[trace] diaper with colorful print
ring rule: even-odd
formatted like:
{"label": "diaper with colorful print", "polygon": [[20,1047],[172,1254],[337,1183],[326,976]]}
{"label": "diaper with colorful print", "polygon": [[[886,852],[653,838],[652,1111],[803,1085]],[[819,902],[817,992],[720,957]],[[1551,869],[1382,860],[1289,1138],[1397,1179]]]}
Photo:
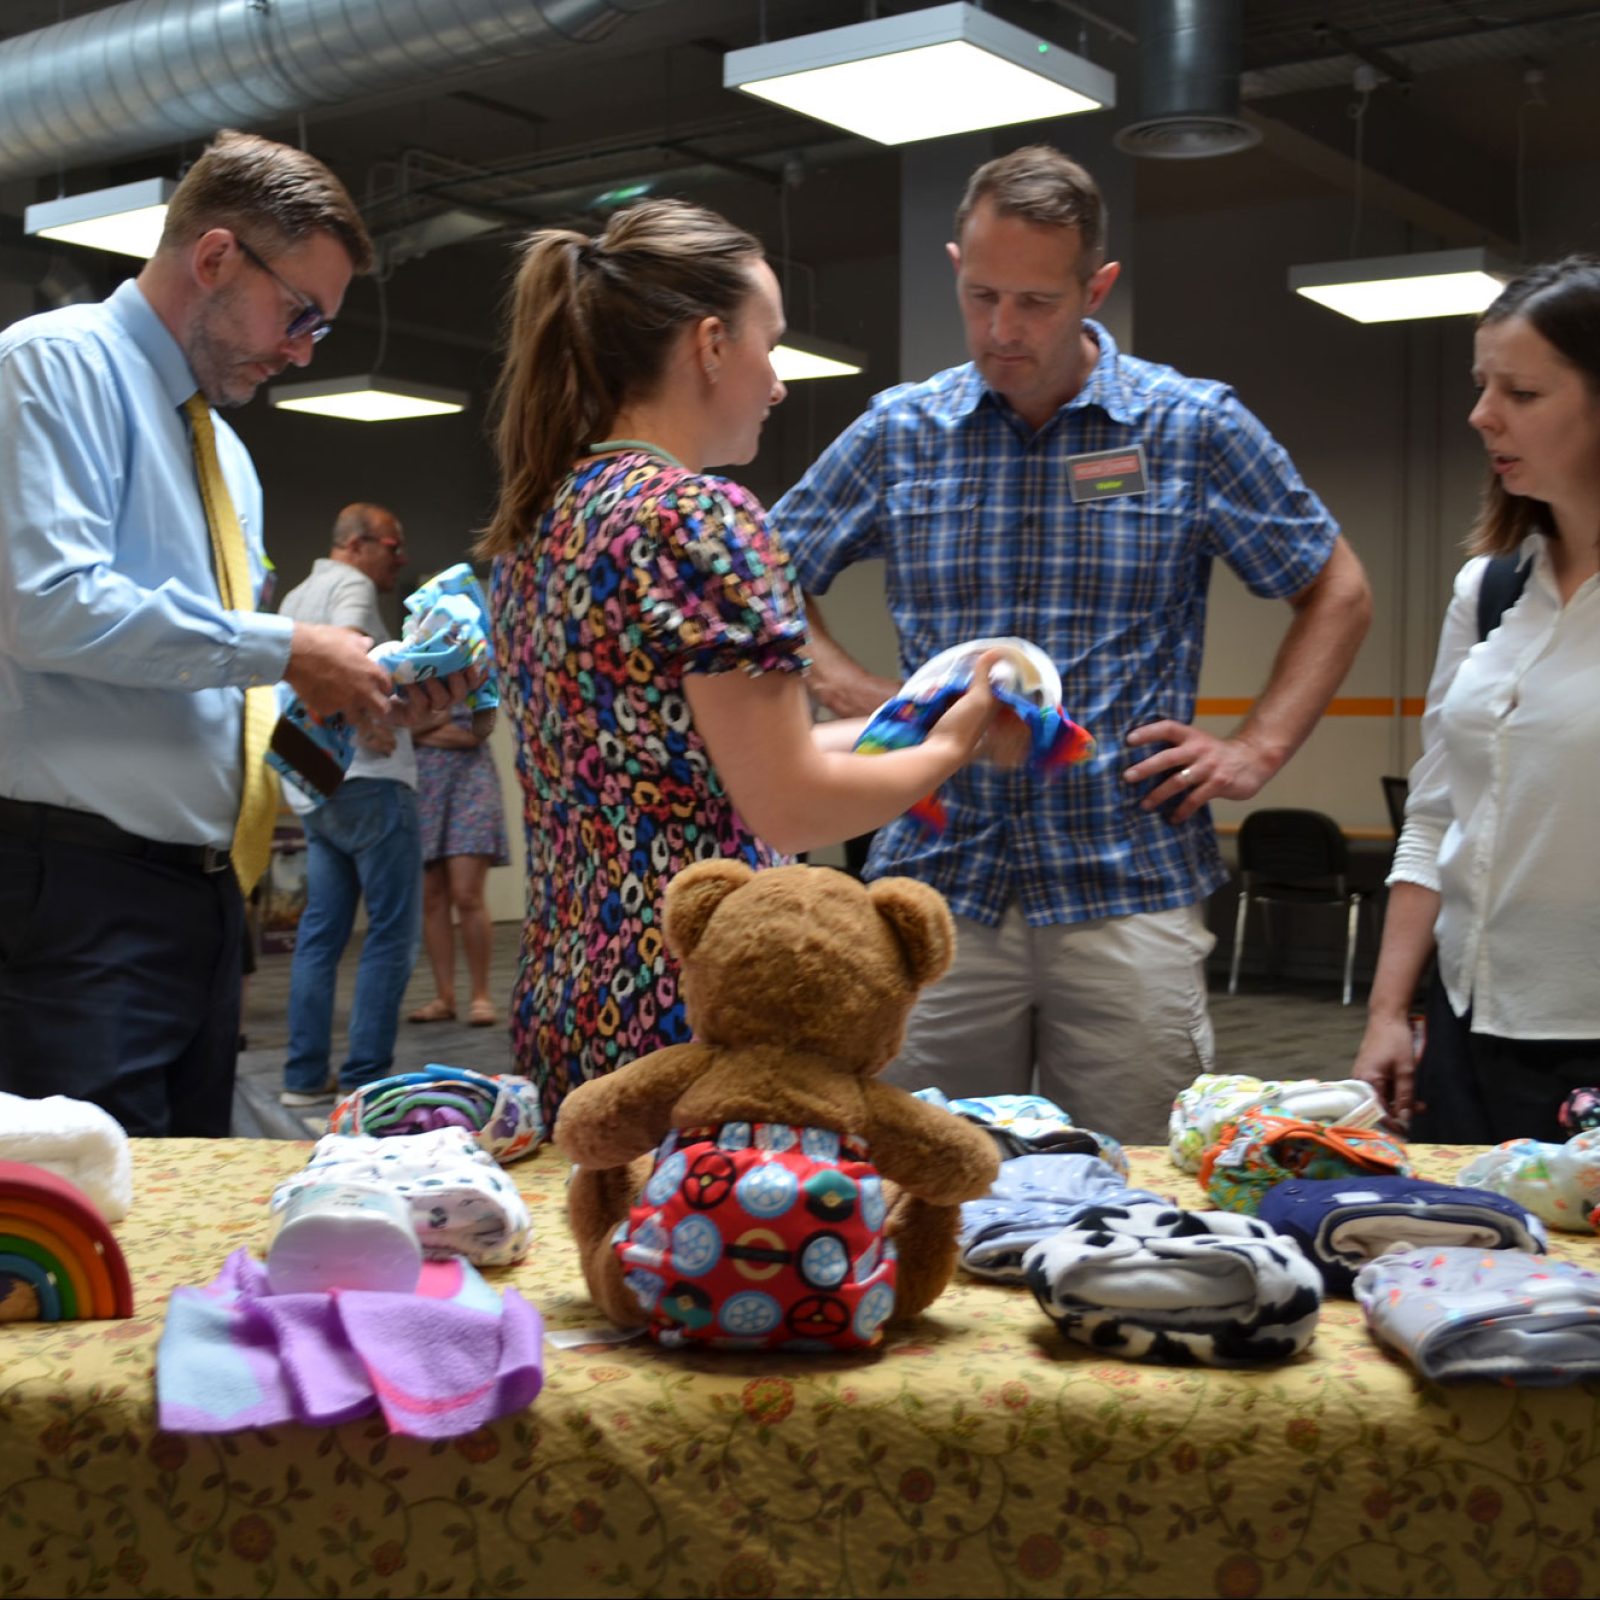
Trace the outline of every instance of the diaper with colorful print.
{"label": "diaper with colorful print", "polygon": [[1356,1080],[1265,1080],[1245,1074],[1201,1074],[1175,1098],[1169,1122],[1169,1153],[1173,1163],[1185,1172],[1197,1172],[1206,1148],[1215,1142],[1221,1128],[1250,1110],[1262,1110],[1305,1121],[1364,1128],[1376,1126],[1383,1117],[1383,1106],[1370,1086]]}
{"label": "diaper with colorful print", "polygon": [[1600,1129],[1577,1134],[1564,1143],[1547,1143],[1528,1138],[1507,1141],[1470,1159],[1459,1175],[1459,1183],[1489,1189],[1516,1201],[1554,1228],[1574,1232],[1600,1231]]}
{"label": "diaper with colorful print", "polygon": [[1340,1178],[1356,1175],[1411,1175],[1412,1169],[1403,1141],[1378,1130],[1324,1124],[1251,1110],[1219,1130],[1217,1141],[1206,1150],[1200,1165],[1199,1182],[1213,1204],[1224,1211],[1255,1215],[1266,1192],[1289,1178],[1315,1179]]}
{"label": "diaper with colorful print", "polygon": [[[489,712],[500,704],[490,642],[492,630],[483,591],[469,564],[458,563],[431,578],[406,598],[402,638],[375,645],[369,655],[387,670],[396,686],[407,686],[483,664],[490,669],[484,682],[468,693],[465,703],[475,712]],[[279,686],[279,719],[265,760],[315,808],[336,792],[354,759],[357,746],[355,732],[342,713],[321,717],[309,711],[298,695],[285,684]]]}
{"label": "diaper with colorful print", "polygon": [[630,1215],[612,1237],[627,1283],[649,1318],[648,1333],[664,1346],[838,1352],[876,1345],[895,1304],[896,1254],[884,1231],[888,1206],[865,1140],[824,1129],[731,1121],[720,1126],[675,1130],[658,1149],[653,1171]]}
{"label": "diaper with colorful print", "polygon": [[[862,753],[875,754],[921,744],[940,718],[971,685],[977,660],[986,652],[999,651],[1003,661],[990,672],[990,685],[1003,710],[1022,724],[1030,737],[1025,769],[1034,777],[1050,776],[1090,758],[1096,749],[1093,737],[1067,715],[1062,706],[1062,685],[1058,671],[1047,655],[1031,642],[1014,636],[973,640],[941,652],[918,669],[897,693],[875,711],[854,747]],[[928,832],[944,832],[949,820],[937,792],[918,802],[909,812]]]}

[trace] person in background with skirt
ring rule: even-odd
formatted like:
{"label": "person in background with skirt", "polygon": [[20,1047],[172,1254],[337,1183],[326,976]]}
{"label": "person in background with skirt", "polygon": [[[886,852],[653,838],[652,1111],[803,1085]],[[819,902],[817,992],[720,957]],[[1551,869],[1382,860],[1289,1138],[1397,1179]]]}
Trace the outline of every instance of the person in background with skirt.
{"label": "person in background with skirt", "polygon": [[[1489,456],[1490,477],[1469,560],[1456,580],[1422,722],[1423,753],[1412,773],[1405,822],[1396,850],[1383,942],[1354,1075],[1372,1084],[1413,1139],[1452,1143],[1493,1143],[1516,1137],[1563,1140],[1559,1109],[1572,1088],[1600,1083],[1600,853],[1595,840],[1595,802],[1600,786],[1600,258],[1577,256],[1533,269],[1507,286],[1479,321],[1473,373],[1480,396],[1469,418]],[[1513,555],[1526,570],[1524,588],[1481,640],[1478,603],[1490,558]],[[1426,1044],[1415,1073],[1408,1010],[1414,988],[1435,948],[1439,965],[1428,1004]]]}
{"label": "person in background with skirt", "polygon": [[659,913],[666,882],[694,860],[726,856],[759,868],[881,824],[926,796],[974,754],[997,709],[982,660],[974,682],[919,746],[869,756],[849,752],[859,724],[813,725],[806,687],[807,626],[794,574],[755,497],[708,467],[753,459],[766,415],[786,394],[770,360],[785,326],[778,284],[755,239],[713,213],[681,201],[660,199],[616,213],[599,237],[550,228],[528,238],[512,294],[508,347],[498,390],[500,498],[478,554],[495,558],[490,609],[525,801],[529,908],[511,1014],[517,1069],[538,1081],[548,1122],[575,1085],[688,1035],[676,971],[664,948]]}
{"label": "person in background with skirt", "polygon": [[453,1020],[456,1016],[454,926],[459,928],[470,988],[468,1019],[472,1026],[492,1026],[503,1013],[489,993],[493,929],[484,898],[488,868],[510,863],[498,773],[487,741],[493,726],[492,715],[476,717],[463,704],[440,716],[425,731],[413,731],[418,771],[418,801],[423,863],[423,937],[435,981],[435,998],[407,1014],[413,1024]]}

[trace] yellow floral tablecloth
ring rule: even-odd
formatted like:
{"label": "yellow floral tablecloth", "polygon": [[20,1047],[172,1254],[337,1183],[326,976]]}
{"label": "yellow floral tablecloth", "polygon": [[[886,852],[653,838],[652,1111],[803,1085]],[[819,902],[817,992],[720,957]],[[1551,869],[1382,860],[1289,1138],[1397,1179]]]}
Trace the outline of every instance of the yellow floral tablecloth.
{"label": "yellow floral tablecloth", "polygon": [[[0,1326],[0,1594],[659,1595],[1596,1595],[1600,1586],[1600,1385],[1548,1390],[1423,1385],[1371,1342],[1353,1302],[1329,1301],[1311,1351],[1291,1365],[1248,1374],[1107,1362],[1063,1341],[1026,1291],[959,1280],[911,1331],[866,1359],[664,1354],[645,1342],[547,1350],[545,1390],[529,1410],[450,1444],[389,1437],[376,1418],[321,1432],[290,1427],[219,1437],[176,1437],[156,1430],[152,1362],[170,1287],[209,1281],[234,1247],[259,1241],[273,1184],[307,1159],[305,1144],[135,1140],[136,1208],[118,1229],[135,1281],[132,1321]],[[514,1168],[538,1230],[530,1261],[502,1274],[540,1307],[551,1330],[594,1327],[562,1216],[563,1162],[550,1150]],[[1133,1152],[1133,1180],[1197,1206],[1199,1192],[1156,1151]],[[1560,1235],[1558,1253],[1600,1264],[1600,1239]],[[1427,1152],[1425,1173],[1452,1177],[1460,1154]]]}

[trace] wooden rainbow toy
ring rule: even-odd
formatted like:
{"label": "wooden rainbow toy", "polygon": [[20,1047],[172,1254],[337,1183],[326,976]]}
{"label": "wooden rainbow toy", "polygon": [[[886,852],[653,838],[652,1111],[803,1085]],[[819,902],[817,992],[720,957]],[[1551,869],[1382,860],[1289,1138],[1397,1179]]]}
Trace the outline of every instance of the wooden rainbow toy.
{"label": "wooden rainbow toy", "polygon": [[125,1259],[118,1243],[92,1201],[73,1184],[43,1168],[26,1163],[0,1162],[0,1322],[31,1320],[51,1321],[124,1318],[133,1315],[132,1287]]}

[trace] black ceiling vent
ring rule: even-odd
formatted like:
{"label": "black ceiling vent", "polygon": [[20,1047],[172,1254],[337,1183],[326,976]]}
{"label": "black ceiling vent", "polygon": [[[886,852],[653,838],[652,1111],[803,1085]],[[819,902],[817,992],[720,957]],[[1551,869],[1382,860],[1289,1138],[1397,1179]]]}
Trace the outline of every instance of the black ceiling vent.
{"label": "black ceiling vent", "polygon": [[1260,132],[1238,116],[1241,51],[1242,0],[1141,0],[1139,29],[1140,119],[1114,134],[1116,147],[1131,155],[1162,159],[1200,159],[1233,153],[1259,143]]}

